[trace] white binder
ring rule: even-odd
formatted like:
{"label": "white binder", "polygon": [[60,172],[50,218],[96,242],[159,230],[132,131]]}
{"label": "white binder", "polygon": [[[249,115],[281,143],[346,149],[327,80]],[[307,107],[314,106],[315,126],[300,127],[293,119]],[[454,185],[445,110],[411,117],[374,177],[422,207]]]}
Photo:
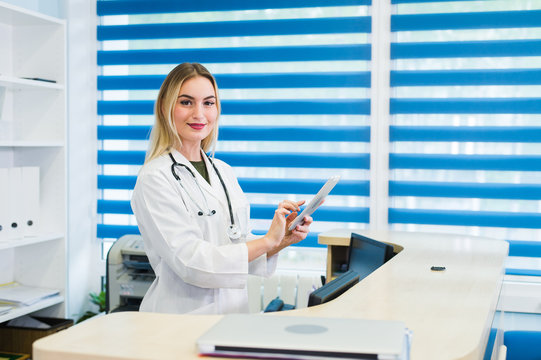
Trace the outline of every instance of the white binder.
{"label": "white binder", "polygon": [[8,236],[8,221],[9,215],[8,209],[9,179],[8,181],[9,172],[8,168],[0,168],[0,241],[7,240]]}
{"label": "white binder", "polygon": [[8,239],[15,239],[23,237],[23,231],[22,222],[23,218],[22,195],[23,191],[22,182],[22,172],[20,167],[13,167],[8,169],[8,199],[7,203],[8,211],[8,226],[7,235]]}
{"label": "white binder", "polygon": [[23,224],[22,222],[23,234],[25,237],[30,236],[38,236],[40,204],[40,171],[39,167],[21,167],[22,175],[22,187],[24,191],[22,191]]}

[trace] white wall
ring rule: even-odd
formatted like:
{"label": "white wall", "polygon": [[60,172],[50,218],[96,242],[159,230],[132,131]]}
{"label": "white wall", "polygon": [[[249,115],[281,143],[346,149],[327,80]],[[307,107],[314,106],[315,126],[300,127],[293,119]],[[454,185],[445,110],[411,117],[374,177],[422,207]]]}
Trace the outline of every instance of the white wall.
{"label": "white wall", "polygon": [[96,77],[97,73],[96,4],[95,0],[70,0],[66,2],[65,10],[68,21],[68,170],[68,242],[68,316],[76,318],[92,307],[88,301],[89,291],[100,292],[101,276],[104,272],[101,257],[101,246],[96,237],[97,153],[97,92]]}
{"label": "white wall", "polygon": [[1,0],[4,2],[8,3],[24,8],[48,15],[60,18],[65,18],[65,11],[64,0]]}

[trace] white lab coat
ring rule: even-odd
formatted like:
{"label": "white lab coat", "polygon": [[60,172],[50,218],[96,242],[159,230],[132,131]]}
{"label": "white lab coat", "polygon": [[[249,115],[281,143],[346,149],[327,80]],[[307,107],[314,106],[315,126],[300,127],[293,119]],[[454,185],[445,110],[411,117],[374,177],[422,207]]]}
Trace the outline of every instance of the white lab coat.
{"label": "white lab coat", "polygon": [[[240,226],[242,234],[241,239],[232,241],[225,232],[230,220],[226,196],[217,174],[204,155],[211,184],[204,179],[187,159],[174,149],[172,153],[178,163],[186,164],[192,170],[206,198],[206,203],[197,187],[193,177],[186,169],[178,166],[177,171],[185,188],[197,203],[191,200],[171,173],[172,162],[167,153],[145,164],[139,172],[131,203],[145,246],[145,250],[156,276],[141,304],[140,311],[170,313],[215,314],[248,312],[247,277],[249,273],[269,277],[276,269],[277,255],[267,259],[265,254],[249,263],[246,242],[258,237],[250,233],[249,218],[249,204],[230,166],[217,159],[213,160],[223,179],[229,193],[236,223]],[[206,212],[209,208],[216,211],[216,215],[199,217],[197,204]]]}

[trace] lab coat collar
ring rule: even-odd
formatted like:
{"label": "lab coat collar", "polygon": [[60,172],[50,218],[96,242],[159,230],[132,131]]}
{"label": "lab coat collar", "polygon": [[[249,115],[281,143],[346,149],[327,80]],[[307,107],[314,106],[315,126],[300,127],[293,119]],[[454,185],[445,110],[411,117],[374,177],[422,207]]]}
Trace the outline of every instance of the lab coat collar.
{"label": "lab coat collar", "polygon": [[185,158],[179,151],[175,149],[171,149],[171,152],[176,161],[183,164],[187,166],[192,170],[196,177],[198,183],[201,188],[205,193],[210,195],[219,201],[222,206],[227,209],[227,202],[223,188],[214,168],[208,159],[207,155],[206,155],[201,148],[201,154],[202,158],[205,162],[209,176],[210,184],[207,182],[195,168],[188,159]]}

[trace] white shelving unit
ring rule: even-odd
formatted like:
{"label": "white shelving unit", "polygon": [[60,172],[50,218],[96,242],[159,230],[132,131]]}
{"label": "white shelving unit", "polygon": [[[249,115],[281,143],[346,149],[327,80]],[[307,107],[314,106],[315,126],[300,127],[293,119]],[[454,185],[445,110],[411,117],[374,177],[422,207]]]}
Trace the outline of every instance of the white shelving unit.
{"label": "white shelving unit", "polygon": [[0,316],[0,323],[23,315],[36,313],[43,316],[66,317],[65,296],[67,280],[67,212],[66,85],[66,21],[24,9],[0,1],[0,168],[35,166],[40,168],[40,189],[39,232],[37,236],[0,241],[0,285],[15,281],[25,285],[57,289],[61,294],[26,307],[20,307]]}

